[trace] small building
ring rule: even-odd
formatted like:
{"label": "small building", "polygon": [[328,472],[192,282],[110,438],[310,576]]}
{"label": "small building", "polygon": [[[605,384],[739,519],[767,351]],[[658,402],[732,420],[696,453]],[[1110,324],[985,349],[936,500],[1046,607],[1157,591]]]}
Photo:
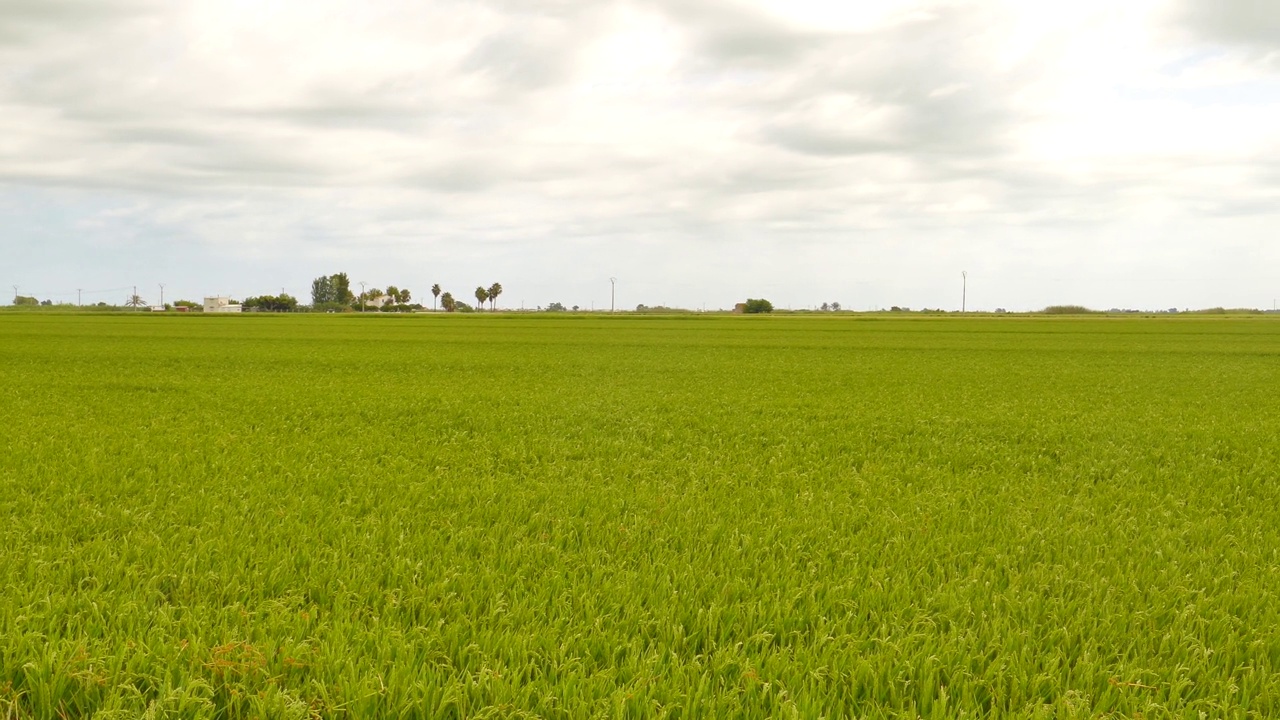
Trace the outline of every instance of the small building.
{"label": "small building", "polygon": [[733,312],[736,314],[745,314],[747,307],[746,303],[736,303]]}
{"label": "small building", "polygon": [[217,296],[219,297],[204,297],[204,312],[238,313],[242,311],[242,305],[232,303],[229,297]]}

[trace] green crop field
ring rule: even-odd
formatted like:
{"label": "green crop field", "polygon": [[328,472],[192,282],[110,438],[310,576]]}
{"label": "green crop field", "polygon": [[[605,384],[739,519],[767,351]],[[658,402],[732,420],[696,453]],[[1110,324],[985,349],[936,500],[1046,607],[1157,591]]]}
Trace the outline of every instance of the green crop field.
{"label": "green crop field", "polygon": [[530,316],[115,316],[0,314],[0,718],[598,717],[1263,718],[1280,716],[1280,323],[1271,318],[646,317]]}

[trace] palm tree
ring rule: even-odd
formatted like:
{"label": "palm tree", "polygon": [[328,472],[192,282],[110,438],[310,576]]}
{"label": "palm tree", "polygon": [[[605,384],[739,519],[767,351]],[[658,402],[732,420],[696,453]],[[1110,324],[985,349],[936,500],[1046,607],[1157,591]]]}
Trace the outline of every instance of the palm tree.
{"label": "palm tree", "polygon": [[441,298],[441,306],[448,312],[453,312],[455,305],[454,299],[451,293],[445,292]]}
{"label": "palm tree", "polygon": [[496,298],[502,293],[503,289],[500,283],[494,282],[488,290],[488,294],[491,304],[491,308],[496,310]]}
{"label": "palm tree", "polygon": [[440,297],[441,293],[441,288],[439,284],[432,284],[431,291],[433,295],[433,311],[437,310],[436,309],[436,299]]}
{"label": "palm tree", "polygon": [[475,296],[478,302],[478,307],[483,310],[483,305],[489,298],[488,291],[483,287],[477,287],[475,291]]}

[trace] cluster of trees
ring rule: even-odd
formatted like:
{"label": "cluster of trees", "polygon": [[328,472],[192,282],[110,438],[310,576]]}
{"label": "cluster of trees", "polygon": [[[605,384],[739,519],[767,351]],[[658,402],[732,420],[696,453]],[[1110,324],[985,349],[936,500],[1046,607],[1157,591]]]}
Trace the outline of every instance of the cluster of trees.
{"label": "cluster of trees", "polygon": [[312,308],[319,310],[347,309],[356,299],[350,289],[350,280],[346,273],[337,273],[333,275],[319,277],[313,280],[311,292],[312,296]]}
{"label": "cluster of trees", "polygon": [[[386,312],[405,312],[424,308],[421,304],[414,303],[411,289],[394,286],[367,289],[357,295],[351,291],[351,281],[346,273],[338,273],[319,277],[312,282],[312,308],[320,311],[375,310]],[[432,309],[442,308],[447,312],[470,312],[475,309],[445,290],[438,283],[431,286]],[[475,294],[478,308],[483,309],[485,302],[489,303],[490,309],[496,309],[496,302],[503,289],[499,282],[487,287],[476,287]]]}
{"label": "cluster of trees", "polygon": [[[451,292],[442,292],[439,284],[432,285],[432,295],[440,300],[440,307],[447,312],[472,312],[477,309],[484,310],[484,302],[490,302],[490,310],[496,310],[497,297],[502,293],[503,289],[500,283],[495,282],[489,287],[478,286],[474,293],[478,305],[474,308],[470,305],[454,297]],[[435,305],[433,300],[433,310]]]}
{"label": "cluster of trees", "polygon": [[474,293],[479,307],[482,310],[486,301],[490,302],[490,310],[496,310],[496,302],[503,289],[500,283],[495,282],[487,289],[482,286],[477,287]]}
{"label": "cluster of trees", "polygon": [[771,313],[774,308],[771,302],[766,299],[754,299],[748,298],[745,304],[744,312],[750,314]]}
{"label": "cluster of trees", "polygon": [[820,310],[825,312],[828,311],[836,312],[841,310],[841,304],[838,302],[834,302],[828,303],[824,302],[820,307]]}
{"label": "cluster of trees", "polygon": [[421,305],[411,304],[412,294],[408,288],[399,288],[395,286],[388,286],[385,291],[379,288],[366,289],[357,295],[351,290],[351,282],[346,272],[315,278],[312,283],[312,309],[322,311],[374,310],[391,311],[407,311],[421,308]]}
{"label": "cluster of trees", "polygon": [[[292,312],[297,310],[299,300],[283,292],[278,296],[266,295],[246,298],[242,303],[242,307],[247,310],[270,312]],[[179,301],[180,305],[185,301]]]}
{"label": "cluster of trees", "polygon": [[422,308],[422,304],[412,303],[412,292],[407,288],[402,288],[392,285],[385,289],[375,288],[367,290],[358,295],[355,303],[356,309],[363,311],[400,312],[408,312]]}

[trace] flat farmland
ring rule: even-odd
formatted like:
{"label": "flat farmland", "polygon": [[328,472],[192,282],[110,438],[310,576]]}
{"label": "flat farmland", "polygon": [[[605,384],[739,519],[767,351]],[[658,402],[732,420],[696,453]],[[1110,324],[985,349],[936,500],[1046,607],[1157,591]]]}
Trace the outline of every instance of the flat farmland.
{"label": "flat farmland", "polygon": [[0,718],[498,717],[1261,718],[1280,716],[1280,321],[1259,317],[1088,318],[819,316],[159,316],[0,314]]}

